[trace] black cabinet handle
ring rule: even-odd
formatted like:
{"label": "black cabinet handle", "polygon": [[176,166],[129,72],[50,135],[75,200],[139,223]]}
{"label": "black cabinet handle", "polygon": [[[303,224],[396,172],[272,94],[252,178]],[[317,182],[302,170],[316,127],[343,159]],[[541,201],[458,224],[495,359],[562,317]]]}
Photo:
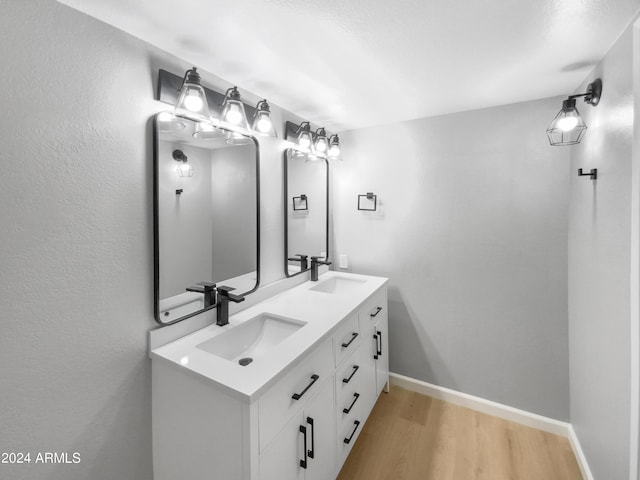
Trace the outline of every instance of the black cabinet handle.
{"label": "black cabinet handle", "polygon": [[349,383],[349,382],[353,377],[360,367],[357,365],[355,365],[354,364],[352,373],[350,374],[348,378],[343,378],[343,383]]}
{"label": "black cabinet handle", "polygon": [[352,338],[347,342],[346,343],[342,343],[342,348],[348,348],[355,339],[356,338],[357,338],[359,334],[357,332],[353,332],[352,334]]}
{"label": "black cabinet handle", "polygon": [[370,314],[371,319],[372,318],[375,317],[382,311],[382,307],[377,307],[376,312],[372,314]]}
{"label": "black cabinet handle", "polygon": [[377,332],[378,336],[379,342],[379,349],[377,344],[376,346],[377,348],[377,356],[382,356],[382,344],[383,342],[382,337],[382,333],[383,332],[379,331]]}
{"label": "black cabinet handle", "polygon": [[305,470],[307,467],[307,442],[306,427],[301,425],[300,424],[299,430],[301,434],[302,432],[304,439],[304,459],[299,461],[300,467],[304,468]]}
{"label": "black cabinet handle", "polygon": [[[307,453],[309,458],[314,458],[314,422],[313,418],[309,417],[307,417],[306,421],[311,427],[311,448]],[[306,445],[305,448],[306,450]]]}
{"label": "black cabinet handle", "polygon": [[355,426],[353,431],[349,437],[344,439],[344,443],[347,444],[349,444],[350,443],[358,428],[360,424],[360,421],[355,420],[354,423]]}
{"label": "black cabinet handle", "polygon": [[292,395],[292,399],[297,400],[299,400],[307,391],[319,378],[319,376],[315,374],[314,374],[310,377],[312,381],[307,385],[301,393],[295,393]]}
{"label": "black cabinet handle", "polygon": [[373,338],[376,343],[375,349],[375,353],[373,356],[373,358],[377,360],[379,355],[378,339],[378,335],[374,333]]}
{"label": "black cabinet handle", "polygon": [[342,413],[349,414],[351,410],[355,404],[359,397],[361,395],[357,393],[354,393],[354,399],[350,406],[348,408],[344,408]]}

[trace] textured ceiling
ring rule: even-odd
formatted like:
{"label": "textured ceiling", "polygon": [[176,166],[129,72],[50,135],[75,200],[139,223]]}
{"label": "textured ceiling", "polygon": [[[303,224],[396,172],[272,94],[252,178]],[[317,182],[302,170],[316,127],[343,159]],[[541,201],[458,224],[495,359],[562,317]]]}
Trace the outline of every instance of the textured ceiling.
{"label": "textured ceiling", "polygon": [[571,93],[621,34],[640,6],[640,0],[305,0],[58,0],[140,38],[196,66],[319,125],[338,131]]}

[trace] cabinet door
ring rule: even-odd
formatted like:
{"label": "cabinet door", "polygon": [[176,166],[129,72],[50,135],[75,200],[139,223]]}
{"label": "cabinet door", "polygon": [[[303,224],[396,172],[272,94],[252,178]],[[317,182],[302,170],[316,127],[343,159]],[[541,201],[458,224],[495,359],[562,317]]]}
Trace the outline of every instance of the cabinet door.
{"label": "cabinet door", "polygon": [[301,463],[306,461],[308,467],[308,459],[304,452],[305,438],[307,434],[306,428],[302,414],[298,414],[291,419],[274,439],[269,446],[260,456],[260,480],[304,480],[304,474],[305,470],[301,467]]}
{"label": "cabinet door", "polygon": [[377,350],[377,345],[375,333],[376,332],[375,325],[366,325],[361,328],[363,333],[363,342],[360,349],[360,367],[361,365],[360,381],[362,412],[363,417],[367,417],[372,409],[377,399],[376,378],[376,362],[375,357]]}
{"label": "cabinet door", "polygon": [[305,480],[325,480],[331,478],[335,470],[335,420],[334,381],[328,381],[321,390],[304,409],[304,417],[308,437],[307,441],[308,447],[312,454],[308,460],[309,465],[305,473]]}
{"label": "cabinet door", "polygon": [[276,436],[269,446],[260,456],[260,480],[325,480],[331,477],[335,469],[335,430],[333,414],[334,410],[334,384],[332,380],[327,380],[312,400],[305,406],[301,414],[295,415]]}

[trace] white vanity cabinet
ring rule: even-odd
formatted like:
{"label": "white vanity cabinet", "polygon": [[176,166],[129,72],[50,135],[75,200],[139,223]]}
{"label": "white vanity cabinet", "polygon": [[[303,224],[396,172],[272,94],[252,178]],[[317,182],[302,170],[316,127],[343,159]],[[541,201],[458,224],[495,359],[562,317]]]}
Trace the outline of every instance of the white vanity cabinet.
{"label": "white vanity cabinet", "polygon": [[388,319],[386,289],[383,289],[372,296],[359,311],[360,327],[364,338],[361,354],[363,385],[362,384],[363,396],[362,403],[365,416],[368,416],[374,405],[378,396],[383,389],[388,390],[389,367],[388,358]]}
{"label": "white vanity cabinet", "polygon": [[[380,392],[388,380],[386,279],[339,273],[340,278],[356,278],[361,292],[342,296],[308,291],[316,285],[303,286],[261,306],[262,311],[297,319],[306,324],[267,357],[257,359],[246,368],[214,357],[198,347],[221,331],[217,326],[207,327],[152,351],[153,437],[154,480],[174,480],[178,478],[196,480],[334,480],[360,433]],[[338,275],[331,273],[322,276],[331,280]],[[249,321],[255,313],[247,312],[245,316]]]}

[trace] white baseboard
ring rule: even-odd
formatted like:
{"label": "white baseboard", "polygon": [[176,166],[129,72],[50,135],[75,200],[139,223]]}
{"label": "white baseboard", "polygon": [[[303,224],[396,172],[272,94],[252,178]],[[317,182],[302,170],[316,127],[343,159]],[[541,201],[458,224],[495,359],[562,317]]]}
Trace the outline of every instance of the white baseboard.
{"label": "white baseboard", "polygon": [[390,383],[400,387],[460,406],[508,420],[517,423],[568,438],[573,450],[580,469],[585,480],[593,480],[586,458],[573,428],[570,423],[553,419],[495,402],[460,392],[394,373],[390,373]]}
{"label": "white baseboard", "polygon": [[583,451],[574,429],[572,425],[569,425],[569,440],[571,444],[572,448],[584,480],[594,480],[594,478],[589,467],[586,457]]}

